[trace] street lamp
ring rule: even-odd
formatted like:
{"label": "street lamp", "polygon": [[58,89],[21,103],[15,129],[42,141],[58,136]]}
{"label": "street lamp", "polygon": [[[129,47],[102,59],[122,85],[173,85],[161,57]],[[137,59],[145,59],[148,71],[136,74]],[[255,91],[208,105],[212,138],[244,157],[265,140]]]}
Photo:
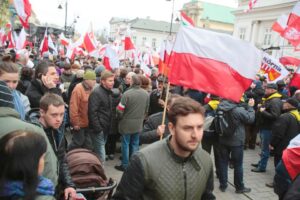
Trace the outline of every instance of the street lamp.
{"label": "street lamp", "polygon": [[173,17],[174,13],[174,1],[176,0],[165,0],[168,1],[172,1],[172,8],[171,21],[169,35],[173,34],[172,33]]}
{"label": "street lamp", "polygon": [[[66,36],[67,26],[67,16],[68,6],[68,2],[69,1],[65,0],[65,19],[64,32]],[[62,5],[60,4],[59,3],[58,9],[62,9]]]}
{"label": "street lamp", "polygon": [[282,49],[278,46],[271,46],[269,47],[261,50],[264,50],[262,51],[273,50],[278,50]]}

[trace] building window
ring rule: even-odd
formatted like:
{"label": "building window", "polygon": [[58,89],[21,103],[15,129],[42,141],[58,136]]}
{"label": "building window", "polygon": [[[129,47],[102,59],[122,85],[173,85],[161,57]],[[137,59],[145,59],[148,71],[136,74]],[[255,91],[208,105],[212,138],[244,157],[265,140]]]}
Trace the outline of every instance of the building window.
{"label": "building window", "polygon": [[138,44],[135,42],[137,41],[137,37],[136,36],[132,36],[132,40],[134,44]]}
{"label": "building window", "polygon": [[145,46],[147,39],[148,38],[144,37],[142,39],[142,46]]}
{"label": "building window", "polygon": [[152,41],[152,48],[155,49],[156,47],[156,38],[153,38]]}
{"label": "building window", "polygon": [[246,30],[246,28],[240,28],[239,31],[239,38],[243,40],[245,40]]}
{"label": "building window", "polygon": [[271,43],[272,33],[271,28],[267,28],[265,29],[264,38],[263,45],[271,45]]}

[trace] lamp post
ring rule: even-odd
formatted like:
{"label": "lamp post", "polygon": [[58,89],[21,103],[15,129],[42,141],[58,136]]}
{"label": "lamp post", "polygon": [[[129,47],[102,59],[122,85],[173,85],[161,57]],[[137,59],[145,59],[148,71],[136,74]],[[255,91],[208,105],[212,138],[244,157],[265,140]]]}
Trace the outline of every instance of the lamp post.
{"label": "lamp post", "polygon": [[172,1],[172,7],[171,20],[169,34],[171,37],[172,31],[173,20],[174,14],[174,4],[175,0],[165,0],[168,1]]}
{"label": "lamp post", "polygon": [[[68,6],[68,0],[65,0],[65,18],[64,33],[66,36],[67,32],[66,34],[67,31],[67,20]],[[58,9],[62,9],[62,5],[60,4],[59,3]]]}

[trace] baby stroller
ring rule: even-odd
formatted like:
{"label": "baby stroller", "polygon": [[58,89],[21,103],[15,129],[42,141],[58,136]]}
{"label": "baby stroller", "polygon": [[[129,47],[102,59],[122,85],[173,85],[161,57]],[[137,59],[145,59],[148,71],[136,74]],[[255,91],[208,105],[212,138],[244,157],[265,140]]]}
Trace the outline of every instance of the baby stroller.
{"label": "baby stroller", "polygon": [[114,189],[117,185],[117,182],[107,178],[104,171],[101,161],[95,153],[87,149],[78,148],[72,150],[67,153],[67,160],[71,177],[76,186],[76,193],[82,193],[87,200],[103,200],[110,199],[112,195]]}

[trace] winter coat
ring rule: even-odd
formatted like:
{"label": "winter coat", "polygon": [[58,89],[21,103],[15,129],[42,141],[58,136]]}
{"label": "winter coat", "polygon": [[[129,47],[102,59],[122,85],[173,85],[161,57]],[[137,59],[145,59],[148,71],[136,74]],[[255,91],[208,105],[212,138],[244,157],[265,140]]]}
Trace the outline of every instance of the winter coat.
{"label": "winter coat", "polygon": [[253,108],[249,106],[249,107],[245,108],[245,107],[233,102],[225,100],[222,100],[218,106],[218,110],[219,109],[226,111],[232,112],[233,121],[235,125],[236,128],[234,133],[230,136],[219,136],[219,143],[224,145],[231,146],[240,146],[244,145],[245,139],[245,124],[250,124],[254,122],[255,118],[255,113]]}
{"label": "winter coat", "polygon": [[274,153],[278,155],[282,155],[283,150],[287,147],[291,139],[292,139],[297,135],[300,133],[300,129],[299,125],[300,117],[299,111],[295,109],[293,110],[285,113],[281,115],[280,116],[275,122],[272,127],[272,135],[271,144],[274,148]]}
{"label": "winter coat", "polygon": [[42,83],[41,80],[35,79],[34,79],[29,87],[26,92],[26,96],[28,97],[30,102],[31,108],[39,108],[40,99],[41,99],[43,95],[49,92],[50,93],[54,93],[59,95],[60,96],[62,95],[60,89],[55,87],[50,89],[46,88]]}
{"label": "winter coat", "polygon": [[102,131],[105,135],[109,133],[111,128],[112,112],[112,92],[101,85],[98,85],[92,92],[88,100],[88,112],[89,126],[95,134],[100,134]]}

